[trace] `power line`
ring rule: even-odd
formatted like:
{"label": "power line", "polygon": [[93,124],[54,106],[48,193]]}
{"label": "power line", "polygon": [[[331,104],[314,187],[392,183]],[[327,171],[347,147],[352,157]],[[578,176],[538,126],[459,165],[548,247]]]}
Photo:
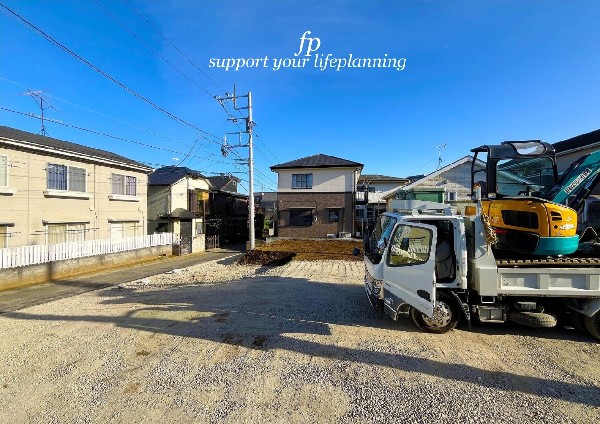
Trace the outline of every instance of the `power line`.
{"label": "power line", "polygon": [[[98,115],[126,125],[131,126],[131,127],[150,134],[173,142],[180,143],[180,141],[146,128],[141,127],[137,125],[131,123],[92,109],[78,104],[62,98],[46,93],[45,92],[43,96],[51,98],[86,111],[94,113]],[[0,75],[0,80],[25,88],[27,88],[27,86],[18,82],[10,80],[1,76]]]}
{"label": "power line", "polygon": [[4,4],[0,2],[0,6],[4,9],[3,11],[7,16],[16,18],[20,23],[33,31],[37,33],[60,49],[86,65],[112,82],[116,84],[131,94],[147,103],[167,116],[177,122],[192,128],[201,133],[219,140],[218,142],[207,138],[207,140],[220,145],[220,138],[206,131],[168,111],[113,77],[67,47],[11,9]]}
{"label": "power line", "polygon": [[[189,63],[205,77],[212,82],[219,91],[228,95],[228,93],[220,86],[203,70],[173,42],[168,38],[141,12],[130,3],[129,0],[123,0],[126,5],[135,13],[151,28],[161,37],[174,49]],[[240,111],[236,110],[238,114],[237,118],[234,113],[227,107],[225,102],[219,100],[217,96],[211,94],[206,90],[181,72],[175,68],[180,73],[216,100],[217,100],[220,105],[230,118],[235,118],[234,123],[242,130],[235,119],[244,119],[242,116]],[[279,160],[266,145],[265,146],[267,149],[276,160]]]}
{"label": "power line", "polygon": [[[45,120],[56,124],[75,129],[106,137],[139,145],[180,155],[184,155],[185,153],[178,151],[141,142],[134,140],[128,139],[110,134],[82,127],[46,117]],[[18,111],[0,106],[0,110],[18,114],[36,119],[40,119],[40,117],[31,113]],[[231,162],[216,161],[207,157],[197,157],[197,158],[217,163],[232,165]]]}
{"label": "power line", "polygon": [[122,29],[126,31],[148,50],[162,60],[177,72],[183,77],[193,84],[212,98],[215,96],[212,94],[169,61],[147,43],[132,30],[130,29],[121,21],[105,7],[102,4],[100,0],[95,0],[98,6],[119,25]]}
{"label": "power line", "polygon": [[156,27],[137,9],[127,0],[123,0],[131,10],[135,12],[141,19],[145,21],[148,26],[149,26],[158,34],[170,45],[182,56],[194,67],[216,86],[219,91],[225,93],[225,91],[206,73],[193,61],[181,50]]}

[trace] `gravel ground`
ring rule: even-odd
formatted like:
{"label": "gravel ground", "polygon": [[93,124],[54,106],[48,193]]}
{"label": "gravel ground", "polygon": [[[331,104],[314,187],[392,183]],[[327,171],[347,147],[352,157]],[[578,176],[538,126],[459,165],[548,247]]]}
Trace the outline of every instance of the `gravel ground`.
{"label": "gravel ground", "polygon": [[564,328],[536,331],[510,326],[480,326],[469,332],[462,328],[442,336],[418,332],[406,317],[394,323],[372,311],[362,287],[363,263],[350,261],[294,262],[275,268],[237,265],[219,261],[0,315],[0,422],[62,423],[67,422],[397,422],[542,422],[547,423],[600,422],[600,345],[584,334]]}

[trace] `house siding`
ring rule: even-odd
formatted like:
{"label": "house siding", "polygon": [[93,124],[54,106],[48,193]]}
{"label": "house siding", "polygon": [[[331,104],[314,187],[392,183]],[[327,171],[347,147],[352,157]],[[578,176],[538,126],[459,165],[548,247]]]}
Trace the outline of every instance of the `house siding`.
{"label": "house siding", "polygon": [[[327,168],[323,169],[317,168],[298,168],[294,169],[277,170],[278,176],[278,193],[288,192],[302,193],[311,193],[352,192],[356,185],[360,173],[351,168]],[[292,188],[292,174],[313,174],[313,183],[312,188],[304,189]]]}
{"label": "house siding", "polygon": [[[168,219],[166,216],[172,213],[177,209],[183,209],[192,212],[189,197],[190,190],[208,192],[210,187],[208,180],[201,178],[193,178],[188,176],[181,179],[170,185],[149,185],[148,190],[148,233],[151,234],[158,232],[160,224],[166,224],[168,232],[172,232],[177,235],[181,235],[181,224],[179,219]],[[192,241],[193,245],[192,252],[204,251],[204,235],[205,231],[204,214],[197,213],[197,218],[191,219],[192,227]],[[206,200],[204,205],[208,204],[208,200]]]}
{"label": "house siding", "polygon": [[[318,238],[325,237],[329,234],[334,234],[338,236],[339,232],[352,232],[353,224],[353,192],[339,193],[331,192],[329,193],[278,193],[278,236],[283,237]],[[296,226],[291,226],[290,219],[290,210],[295,208],[304,208],[313,210],[313,221],[311,226],[304,227]],[[329,222],[329,212],[330,208],[339,208],[341,209],[340,214],[340,220],[337,222]],[[314,221],[315,215],[317,219]]]}
{"label": "house siding", "polygon": [[[147,173],[126,166],[110,165],[90,159],[75,159],[64,156],[6,147],[0,142],[0,155],[8,155],[8,187],[0,192],[0,224],[15,224],[9,228],[10,236],[7,240],[7,247],[46,244],[47,223],[69,223],[82,222],[86,223],[85,240],[110,238],[110,221],[135,221],[139,236],[146,233],[147,201]],[[47,163],[52,163],[85,169],[86,179],[85,193],[61,191],[60,198],[47,190]],[[136,177],[136,195],[123,200],[112,197],[112,173]]]}

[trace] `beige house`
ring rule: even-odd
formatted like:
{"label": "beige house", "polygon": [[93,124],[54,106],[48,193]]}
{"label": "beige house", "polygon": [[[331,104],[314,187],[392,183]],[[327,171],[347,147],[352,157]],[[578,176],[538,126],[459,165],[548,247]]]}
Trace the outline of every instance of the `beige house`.
{"label": "beige house", "polygon": [[147,175],[152,169],[140,163],[110,152],[2,126],[0,126],[0,248],[30,245],[54,244],[64,242],[126,237],[145,234],[147,216],[146,209]]}
{"label": "beige house", "polygon": [[148,198],[148,230],[150,234],[158,232],[172,232],[180,237],[180,253],[200,252],[205,250],[205,226],[209,196],[211,185],[207,178],[196,171],[183,167],[170,166],[160,168],[151,173],[149,177]]}
{"label": "beige house", "polygon": [[278,215],[277,230],[280,237],[322,238],[330,236],[343,237],[351,236],[354,228],[355,196],[356,185],[364,164],[322,154],[319,154],[272,166],[271,170],[278,174],[277,207]]}

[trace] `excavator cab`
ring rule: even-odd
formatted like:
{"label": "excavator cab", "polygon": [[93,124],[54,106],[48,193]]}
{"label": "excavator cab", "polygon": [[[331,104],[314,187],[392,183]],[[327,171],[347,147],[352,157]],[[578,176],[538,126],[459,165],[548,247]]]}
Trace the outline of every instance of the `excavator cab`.
{"label": "excavator cab", "polygon": [[[499,145],[484,145],[471,150],[474,154],[474,159],[472,163],[472,188],[479,184],[482,188],[482,195],[488,199],[497,199],[507,197],[524,196],[543,197],[558,181],[558,176],[554,149],[550,144],[535,140],[527,141],[506,141]],[[486,153],[485,170],[485,175],[481,175],[482,171],[479,167],[477,158],[479,153]]]}
{"label": "excavator cab", "polygon": [[[554,149],[550,144],[537,140],[526,141],[506,141],[498,145],[484,145],[472,150],[474,157],[472,164],[471,180],[473,191],[477,185],[482,188],[482,213],[486,214],[498,240],[494,247],[498,250],[517,252],[536,256],[559,255],[574,253],[578,246],[577,225],[577,212],[571,208],[558,204],[546,198],[559,183]],[[485,166],[477,157],[482,153],[486,154]]]}

